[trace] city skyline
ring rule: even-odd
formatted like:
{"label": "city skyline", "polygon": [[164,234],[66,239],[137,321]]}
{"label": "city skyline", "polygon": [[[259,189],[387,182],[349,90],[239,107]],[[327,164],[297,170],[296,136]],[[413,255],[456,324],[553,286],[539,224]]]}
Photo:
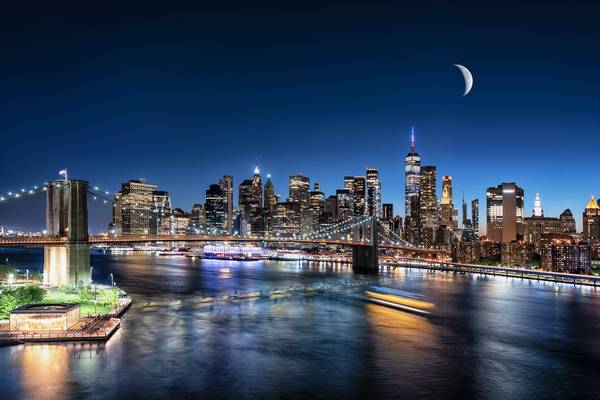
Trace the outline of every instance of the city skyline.
{"label": "city skyline", "polygon": [[[260,174],[264,180],[274,181],[275,195],[283,201],[288,197],[288,187],[289,179],[295,176],[305,176],[310,179],[310,191],[316,182],[326,198],[331,195],[335,195],[337,190],[344,188],[344,179],[350,177],[361,177],[366,179],[367,172],[370,168],[374,168],[378,171],[381,181],[381,204],[388,203],[393,204],[395,214],[405,219],[404,208],[404,197],[401,203],[389,200],[386,194],[386,185],[381,176],[386,174],[373,165],[367,166],[361,174],[340,176],[338,187],[330,191],[326,190],[318,179],[301,173],[288,175],[284,178],[276,180],[271,173],[264,172],[257,163],[251,170],[254,175]],[[34,212],[27,215],[20,215],[16,212],[13,219],[11,215],[11,208],[16,209],[29,207],[33,203],[39,203],[43,198],[36,199],[35,195],[29,199],[23,197],[16,202],[6,195],[10,192],[17,193],[25,188],[26,192],[35,185],[30,185],[2,192],[6,201],[0,203],[0,215],[5,220],[10,221],[3,226],[13,227],[11,220],[25,221],[28,217],[30,222],[21,222],[25,225],[15,227],[26,230],[38,230],[38,225],[43,226],[44,211],[42,206],[38,213]],[[147,178],[131,178],[124,180],[123,184],[132,180],[141,179],[151,185],[156,185],[159,189],[167,192],[174,209],[179,208],[189,212],[197,204],[204,204],[206,200],[206,191],[224,176],[232,179],[232,193],[233,207],[237,208],[239,200],[239,187],[242,182],[253,176],[240,177],[238,182],[235,176],[225,174],[216,178],[213,183],[209,184],[189,206],[180,204],[167,184],[166,188]],[[106,232],[106,223],[112,219],[112,211],[107,205],[100,198],[97,202],[91,201],[90,232]],[[580,207],[582,212],[577,212],[578,207],[564,205],[560,211],[555,214],[551,210],[545,197],[542,198],[546,216],[558,217],[561,213],[568,209],[573,213],[576,221],[577,231],[581,232],[583,225],[583,213],[592,195],[596,200],[600,197],[592,193],[585,201],[585,205]],[[532,194],[524,187],[524,217],[534,216],[540,192]],[[456,209],[465,198],[469,204],[474,200],[485,204],[486,193],[488,188],[484,189],[484,196],[467,197],[462,191],[460,200],[454,185],[452,199]],[[440,172],[436,179],[437,200],[439,208],[439,218],[442,214],[443,194],[443,180],[447,175],[442,176]],[[485,235],[487,230],[486,212],[485,208],[479,208],[478,216],[480,221],[478,231],[479,235]],[[100,186],[100,191],[108,191],[111,197],[120,190]],[[410,133],[411,143],[408,155],[412,152],[417,153],[414,149],[414,134]],[[460,209],[458,215],[460,220],[464,221],[464,209]],[[473,218],[472,210],[468,208],[466,219]],[[448,175],[452,178],[452,185],[456,184],[453,175]],[[434,162],[433,167],[437,168]]]}

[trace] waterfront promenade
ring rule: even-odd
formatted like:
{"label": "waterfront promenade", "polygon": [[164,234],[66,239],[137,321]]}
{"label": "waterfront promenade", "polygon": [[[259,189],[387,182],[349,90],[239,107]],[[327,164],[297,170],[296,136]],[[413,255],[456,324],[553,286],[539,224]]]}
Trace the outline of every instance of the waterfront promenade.
{"label": "waterfront promenade", "polygon": [[600,276],[564,273],[529,269],[524,269],[496,266],[489,266],[473,264],[466,264],[415,258],[390,258],[380,258],[380,267],[390,269],[394,269],[399,267],[408,268],[418,268],[452,272],[480,274],[544,281],[600,287]]}

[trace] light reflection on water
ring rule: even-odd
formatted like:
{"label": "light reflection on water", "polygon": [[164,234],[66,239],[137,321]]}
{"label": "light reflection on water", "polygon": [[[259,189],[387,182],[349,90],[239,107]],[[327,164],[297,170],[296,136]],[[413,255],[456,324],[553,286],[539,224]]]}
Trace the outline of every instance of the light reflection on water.
{"label": "light reflection on water", "polygon": [[[0,393],[7,393],[10,398],[82,398],[182,397],[211,398],[494,398],[562,398],[566,397],[597,398],[596,371],[600,369],[600,296],[594,289],[495,277],[461,275],[404,268],[384,277],[385,285],[424,294],[437,305],[433,316],[426,318],[358,301],[353,296],[361,291],[360,284],[381,279],[356,277],[347,266],[298,262],[241,262],[157,257],[134,255],[130,256],[91,256],[95,280],[108,283],[113,272],[116,283],[134,296],[134,305],[125,317],[120,331],[107,344],[31,345],[0,349]],[[205,297],[254,292],[268,293],[276,289],[283,291],[277,296],[247,300],[202,301]],[[22,262],[34,267],[36,258],[27,254]],[[303,290],[315,286],[331,288],[315,292]],[[19,255],[9,254],[16,264]]]}

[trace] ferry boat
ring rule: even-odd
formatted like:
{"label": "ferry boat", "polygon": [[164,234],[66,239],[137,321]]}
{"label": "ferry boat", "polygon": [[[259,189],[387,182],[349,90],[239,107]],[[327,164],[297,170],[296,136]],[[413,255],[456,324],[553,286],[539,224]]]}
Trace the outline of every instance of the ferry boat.
{"label": "ferry boat", "polygon": [[365,291],[366,299],[371,302],[389,307],[420,314],[430,314],[435,305],[434,303],[427,301],[423,295],[413,293],[384,287],[371,286]]}
{"label": "ferry boat", "polygon": [[219,245],[205,245],[203,249],[204,257],[211,259],[223,259],[227,260],[250,261],[260,260],[267,257],[267,252],[265,248],[254,246],[241,246]]}

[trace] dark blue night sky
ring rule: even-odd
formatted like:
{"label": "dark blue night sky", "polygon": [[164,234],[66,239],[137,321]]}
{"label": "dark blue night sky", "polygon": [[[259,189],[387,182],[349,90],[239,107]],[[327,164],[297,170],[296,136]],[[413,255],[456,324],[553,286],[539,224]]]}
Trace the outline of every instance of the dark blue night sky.
{"label": "dark blue night sky", "polygon": [[[409,149],[409,126],[416,126],[417,148],[425,163],[438,166],[438,176],[453,175],[455,203],[478,196],[485,205],[485,188],[510,180],[525,188],[526,213],[530,215],[535,192],[540,192],[546,214],[556,216],[569,206],[578,218],[590,195],[599,193],[600,103],[600,6],[591,2],[503,2],[501,9],[484,3],[371,2],[275,2],[269,3],[221,1],[190,5],[116,4],[4,5],[1,15],[0,110],[1,159],[0,193],[58,178],[57,170],[67,166],[72,177],[85,179],[114,192],[125,179],[144,177],[171,192],[174,205],[188,210],[194,202],[204,202],[204,191],[224,174],[233,174],[235,185],[251,174],[257,159],[263,173],[271,173],[278,193],[287,196],[287,176],[300,172],[319,182],[328,195],[343,184],[343,175],[362,174],[368,164],[380,168],[384,202],[394,202],[397,213],[403,214],[403,157]],[[454,63],[467,65],[476,80],[472,92],[463,98],[463,80]],[[14,225],[14,211],[1,204],[0,217]],[[108,221],[107,211],[96,219],[103,228]],[[42,226],[38,214],[31,223]]]}

